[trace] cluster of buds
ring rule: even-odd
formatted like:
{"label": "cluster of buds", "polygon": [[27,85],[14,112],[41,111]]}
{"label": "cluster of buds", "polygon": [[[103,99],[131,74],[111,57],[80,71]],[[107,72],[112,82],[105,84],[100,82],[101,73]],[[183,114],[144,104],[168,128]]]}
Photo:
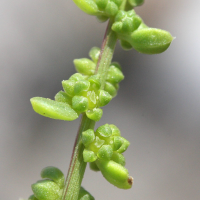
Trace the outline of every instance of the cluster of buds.
{"label": "cluster of buds", "polygon": [[119,82],[123,80],[124,76],[118,63],[111,63],[107,75],[106,83],[105,84],[104,89],[101,89],[101,84],[100,79],[98,74],[95,75],[95,70],[98,59],[100,52],[100,48],[95,47],[90,50],[89,54],[92,60],[85,58],[79,59],[75,59],[74,62],[76,69],[79,73],[74,74],[67,80],[62,81],[62,85],[64,90],[59,92],[55,95],[55,101],[53,100],[40,97],[35,97],[31,99],[31,102],[34,110],[41,115],[51,118],[56,119],[71,121],[77,119],[81,113],[86,113],[87,117],[95,121],[99,121],[103,115],[103,111],[100,107],[107,105],[116,94],[119,87]]}
{"label": "cluster of buds", "polygon": [[[40,175],[41,175],[42,180],[40,180],[32,185],[32,190],[34,194],[29,197],[28,200],[61,200],[64,187],[64,183],[65,179],[64,175],[62,172],[62,171],[55,167],[49,166],[51,167],[47,167],[42,170]],[[81,186],[79,193],[79,195],[78,200],[94,200],[94,197],[87,191],[82,187]]]}
{"label": "cluster of buds", "polygon": [[120,39],[121,45],[125,50],[128,50],[133,48],[140,52],[140,53],[151,54],[156,54],[161,53],[167,49],[171,43],[173,39],[173,38],[170,33],[164,30],[154,28],[150,28],[142,22],[142,19],[136,14],[134,10],[126,11],[124,11],[120,10],[117,14],[115,18],[115,21],[112,26],[112,30],[116,32],[119,39]]}
{"label": "cluster of buds", "polygon": [[95,171],[99,171],[100,170],[103,175],[106,179],[108,181],[112,184],[119,188],[126,189],[131,188],[133,179],[129,175],[128,171],[125,167],[125,159],[122,153],[127,149],[130,144],[125,138],[121,137],[120,130],[114,125],[105,124],[105,125],[99,127],[95,133],[93,129],[86,130],[82,134],[82,143],[84,144],[85,148],[83,152],[83,157],[84,161],[90,163],[90,168]]}

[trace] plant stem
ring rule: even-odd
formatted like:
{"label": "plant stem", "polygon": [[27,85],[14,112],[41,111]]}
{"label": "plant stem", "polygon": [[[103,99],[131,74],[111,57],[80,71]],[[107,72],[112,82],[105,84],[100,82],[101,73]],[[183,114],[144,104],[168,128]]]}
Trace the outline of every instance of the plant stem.
{"label": "plant stem", "polygon": [[[96,122],[91,120],[84,114],[83,114],[79,130],[77,134],[76,140],[74,146],[68,173],[63,192],[62,199],[63,200],[78,200],[78,197],[81,184],[84,174],[87,162],[86,164],[83,159],[83,154],[84,146],[81,141],[81,133],[86,130],[89,129],[94,129],[95,123]],[[96,68],[96,73],[100,75],[101,85],[101,89],[103,89],[105,84],[107,72],[109,68],[113,55],[117,40],[117,37],[115,33],[111,30],[111,25],[112,27],[113,20],[110,20],[104,38],[102,45],[101,51],[98,62]]]}
{"label": "plant stem", "polygon": [[87,114],[83,114],[81,122],[77,136],[75,142],[71,159],[70,166],[67,177],[66,181],[62,198],[64,200],[73,200],[78,199],[79,192],[81,184],[87,163],[83,161],[83,154],[84,146],[81,141],[81,133],[86,130],[89,129],[94,129],[95,123],[95,121],[89,119],[86,115]]}

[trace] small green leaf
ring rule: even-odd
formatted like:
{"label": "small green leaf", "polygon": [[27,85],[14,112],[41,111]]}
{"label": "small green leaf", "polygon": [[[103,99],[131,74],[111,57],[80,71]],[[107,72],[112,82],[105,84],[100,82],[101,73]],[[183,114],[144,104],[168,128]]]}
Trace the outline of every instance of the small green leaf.
{"label": "small green leaf", "polygon": [[94,62],[97,63],[99,58],[100,52],[100,48],[96,47],[95,47],[91,48],[91,50],[89,51],[89,55]]}
{"label": "small green leaf", "polygon": [[164,52],[169,46],[171,43],[173,39],[173,38],[170,33],[164,30],[152,28],[143,28],[145,29],[140,29],[133,32],[131,36],[132,40],[132,44],[133,48],[134,48],[141,53],[150,54],[156,54]]}
{"label": "small green leaf", "polygon": [[36,198],[40,200],[59,200],[61,198],[61,194],[59,186],[53,181],[49,180],[41,180],[36,183],[31,185],[33,192]]}
{"label": "small green leaf", "polygon": [[47,178],[52,180],[62,189],[64,187],[64,183],[65,179],[64,174],[63,175],[62,171],[57,168],[52,166],[47,166],[49,167],[44,167],[46,168],[42,169],[41,174],[41,178]]}
{"label": "small green leaf", "polygon": [[54,119],[70,121],[74,120],[78,118],[78,114],[67,104],[65,103],[59,102],[44,98],[40,97],[35,97],[30,100],[33,108],[35,112],[46,117],[48,117]]}
{"label": "small green leaf", "polygon": [[129,177],[129,174],[127,169],[121,165],[111,160],[109,161],[103,161],[97,158],[96,163],[98,167],[102,173],[103,175],[106,179],[108,181],[112,184],[119,188],[124,189],[130,189],[132,186],[133,177]]}
{"label": "small green leaf", "polygon": [[83,74],[86,75],[93,75],[95,70],[96,64],[94,62],[87,58],[83,58],[79,59],[75,59],[74,62],[75,67],[78,72]]}

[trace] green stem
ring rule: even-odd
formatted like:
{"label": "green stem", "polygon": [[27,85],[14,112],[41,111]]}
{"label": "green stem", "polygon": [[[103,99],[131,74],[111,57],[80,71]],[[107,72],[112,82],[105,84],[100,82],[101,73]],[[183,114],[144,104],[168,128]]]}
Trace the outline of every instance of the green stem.
{"label": "green stem", "polygon": [[101,85],[101,89],[105,88],[104,87],[107,75],[107,72],[109,68],[110,64],[112,60],[113,55],[117,40],[117,36],[114,31],[113,32],[111,28],[113,23],[113,22],[112,18],[109,22],[104,38],[101,49],[101,51],[98,62],[96,68],[96,74],[98,74],[100,75]]}
{"label": "green stem", "polygon": [[84,174],[87,162],[86,164],[83,159],[83,154],[84,146],[81,141],[81,133],[86,130],[89,129],[94,129],[95,123],[95,121],[91,120],[84,114],[83,114],[81,122],[77,136],[74,147],[71,159],[70,166],[67,177],[66,181],[62,198],[64,200],[77,200],[78,198],[80,188],[81,184]]}
{"label": "green stem", "polygon": [[[83,157],[83,153],[84,147],[81,141],[81,133],[89,128],[94,129],[95,123],[95,122],[91,120],[84,114],[83,115],[82,120],[80,126],[74,146],[74,149],[72,155],[69,169],[64,189],[63,191],[62,200],[78,200],[78,197],[81,184],[84,174],[86,166],[87,163],[84,162]],[[96,73],[100,75],[101,84],[101,88],[103,89],[105,84],[107,72],[109,68],[113,55],[117,40],[117,36],[116,35],[111,29],[112,23],[113,25],[113,20],[110,20],[105,35],[102,46],[101,51],[96,69]]]}

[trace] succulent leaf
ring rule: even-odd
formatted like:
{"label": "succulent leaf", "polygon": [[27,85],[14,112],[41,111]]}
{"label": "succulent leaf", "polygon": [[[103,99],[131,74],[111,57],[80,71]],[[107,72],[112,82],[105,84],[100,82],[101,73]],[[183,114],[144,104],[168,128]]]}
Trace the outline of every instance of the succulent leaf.
{"label": "succulent leaf", "polygon": [[33,108],[35,112],[46,117],[48,117],[54,119],[70,121],[74,120],[78,118],[78,116],[77,112],[74,111],[69,104],[61,102],[59,102],[44,98],[40,97],[35,97],[30,99]]}

